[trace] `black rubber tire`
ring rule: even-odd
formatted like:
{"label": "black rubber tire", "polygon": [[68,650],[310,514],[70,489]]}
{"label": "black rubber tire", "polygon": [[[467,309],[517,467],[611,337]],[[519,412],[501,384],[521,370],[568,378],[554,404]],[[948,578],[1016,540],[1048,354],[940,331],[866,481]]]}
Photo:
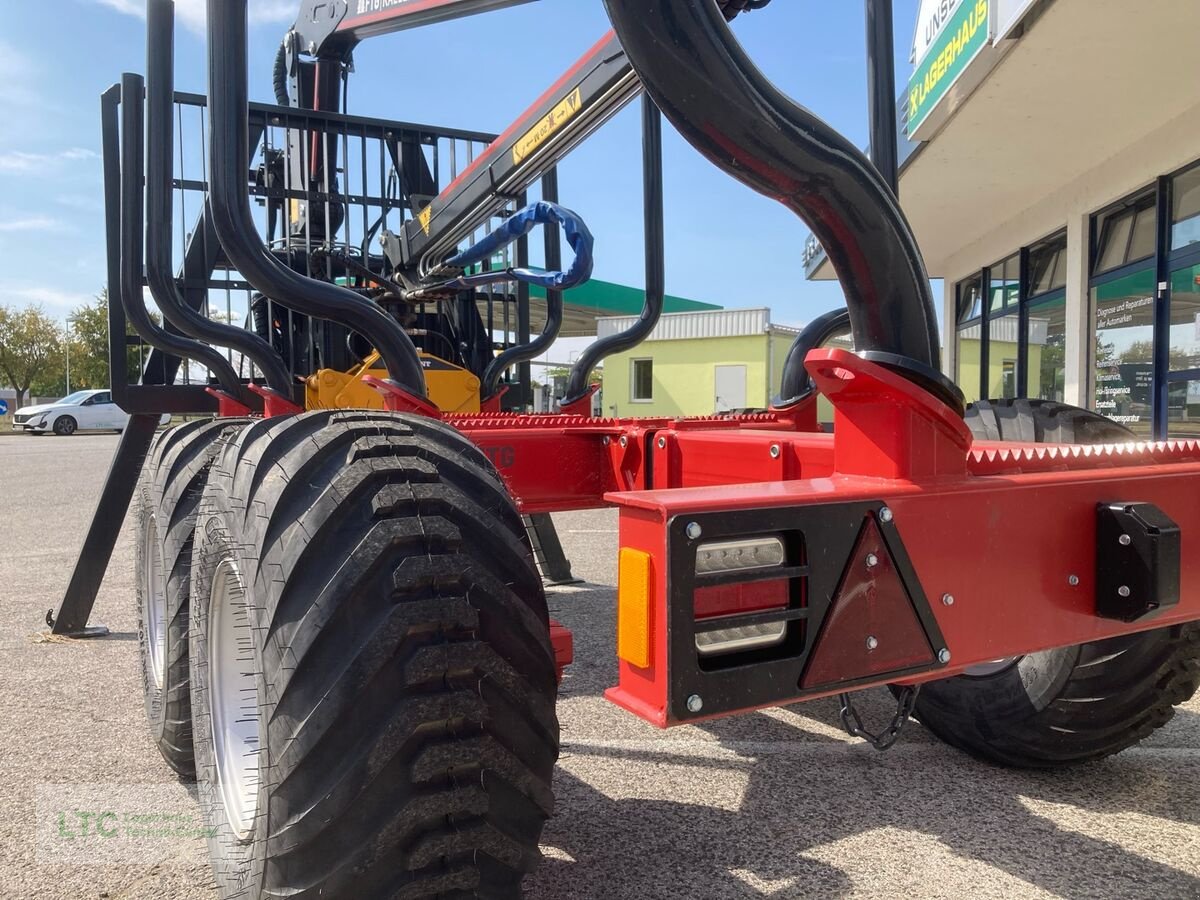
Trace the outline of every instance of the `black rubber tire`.
{"label": "black rubber tire", "polygon": [[57,417],[53,425],[53,430],[56,435],[61,436],[69,436],[74,434],[77,430],[77,421],[72,417],[68,415]]}
{"label": "black rubber tire", "polygon": [[[197,767],[216,881],[221,898],[371,898],[455,896],[519,897],[521,878],[539,862],[538,838],[554,804],[550,781],[559,750],[555,670],[545,597],[519,514],[487,458],[458,432],[430,419],[386,412],[320,411],[253,424],[222,452],[212,471],[201,506],[192,588],[192,675]],[[218,567],[236,565],[246,594],[229,605],[245,618],[244,665],[254,672],[256,699],[241,708],[257,718],[257,789],[246,793],[258,802],[248,840],[239,840],[225,812],[214,751],[210,656],[226,658],[210,639],[209,599]]]}
{"label": "black rubber tire", "polygon": [[[942,740],[977,757],[996,764],[1030,768],[1056,767],[1103,758],[1136,744],[1173,718],[1175,706],[1190,699],[1200,683],[1200,626],[1193,623],[1026,655],[989,674],[957,676],[923,685],[913,716]],[[1094,443],[1132,440],[1131,431],[1093,412],[1051,401],[1017,399],[982,401],[967,407],[966,422],[979,439],[1069,443]]]}
{"label": "black rubber tire", "polygon": [[[135,574],[139,621],[139,646],[145,709],[153,740],[171,768],[186,778],[194,777],[188,658],[188,625],[191,563],[196,512],[212,460],[223,441],[251,420],[247,419],[197,420],[157,434],[145,462],[136,495]],[[165,656],[161,669],[161,687],[152,667],[148,612],[153,590],[158,592],[163,612],[161,630]],[[157,577],[149,570],[147,554],[152,546],[159,555]]]}
{"label": "black rubber tire", "polygon": [[1055,401],[1019,398],[1015,399],[981,400],[967,406],[964,418],[976,439],[1045,443],[1088,444],[1131,441],[1136,439],[1134,433],[1123,425],[1094,412]]}

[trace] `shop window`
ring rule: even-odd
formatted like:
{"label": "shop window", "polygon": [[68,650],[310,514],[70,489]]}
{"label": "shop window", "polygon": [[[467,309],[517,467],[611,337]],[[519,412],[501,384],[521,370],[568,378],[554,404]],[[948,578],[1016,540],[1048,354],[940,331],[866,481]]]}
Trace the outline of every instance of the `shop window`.
{"label": "shop window", "polygon": [[988,320],[988,369],[985,388],[987,398],[1009,398],[1017,396],[1018,392],[1016,365],[1019,351],[1019,316],[1014,306],[1012,313]]}
{"label": "shop window", "polygon": [[956,304],[958,312],[958,320],[955,337],[956,343],[956,368],[955,379],[968,403],[980,399],[982,334],[982,277],[978,275],[959,283],[956,288]]}
{"label": "shop window", "polygon": [[1033,398],[1063,402],[1065,397],[1065,359],[1066,337],[1065,294],[1060,290],[1055,296],[1050,296],[1029,306],[1025,338],[1028,349],[1028,382],[1026,395]]}
{"label": "shop window", "polygon": [[1100,215],[1094,221],[1094,242],[1092,275],[1099,275],[1152,256],[1154,252],[1155,234],[1155,199],[1153,192],[1139,197]]}
{"label": "shop window", "polygon": [[648,358],[632,360],[631,395],[631,400],[644,402],[653,400],[653,360]]}
{"label": "shop window", "polygon": [[1170,292],[1169,370],[1176,371],[1200,368],[1200,263],[1192,265],[1183,265],[1172,270],[1170,278]]}
{"label": "shop window", "polygon": [[1093,409],[1128,426],[1142,437],[1151,434],[1154,375],[1154,275],[1152,267],[1146,266],[1116,278],[1108,279],[1091,287],[1090,296],[1095,325],[1093,356]]}
{"label": "shop window", "polygon": [[1168,436],[1172,438],[1200,438],[1200,380],[1169,382],[1167,386]]}
{"label": "shop window", "polygon": [[1192,245],[1200,245],[1200,164],[1174,178],[1172,187],[1173,199],[1171,238],[1171,250],[1177,250]]}
{"label": "shop window", "polygon": [[1067,236],[1065,231],[1031,246],[1029,250],[1029,267],[1026,294],[1031,298],[1065,287],[1067,262]]}

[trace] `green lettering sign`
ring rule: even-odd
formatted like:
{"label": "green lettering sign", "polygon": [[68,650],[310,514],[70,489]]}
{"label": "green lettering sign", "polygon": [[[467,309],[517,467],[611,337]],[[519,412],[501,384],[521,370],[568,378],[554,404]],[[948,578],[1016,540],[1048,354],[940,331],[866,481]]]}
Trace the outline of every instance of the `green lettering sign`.
{"label": "green lettering sign", "polygon": [[912,135],[934,109],[971,61],[988,42],[988,30],[989,0],[969,0],[962,3],[934,41],[910,78],[908,89],[908,111],[907,134]]}

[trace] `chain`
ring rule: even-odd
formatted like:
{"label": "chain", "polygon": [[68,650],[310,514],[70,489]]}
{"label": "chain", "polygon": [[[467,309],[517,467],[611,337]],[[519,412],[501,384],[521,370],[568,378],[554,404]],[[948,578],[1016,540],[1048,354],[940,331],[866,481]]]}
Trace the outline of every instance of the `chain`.
{"label": "chain", "polygon": [[916,686],[905,686],[900,689],[897,699],[897,710],[888,727],[878,735],[874,734],[866,729],[860,714],[854,704],[850,693],[839,694],[841,724],[845,731],[853,737],[862,738],[878,751],[887,751],[896,741],[914,709],[920,686]]}

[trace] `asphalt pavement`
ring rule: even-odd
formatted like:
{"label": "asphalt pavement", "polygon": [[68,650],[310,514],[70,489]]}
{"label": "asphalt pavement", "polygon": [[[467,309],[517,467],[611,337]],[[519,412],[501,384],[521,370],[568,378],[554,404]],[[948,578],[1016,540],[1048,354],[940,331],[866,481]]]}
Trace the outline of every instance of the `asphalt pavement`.
{"label": "asphalt pavement", "polygon": [[[566,676],[559,705],[563,750],[555,781],[557,809],[544,834],[545,863],[528,882],[529,898],[647,898],[806,897],[1033,898],[1200,897],[1200,701],[1192,701],[1147,743],[1107,761],[1058,772],[1009,771],[974,762],[910,723],[896,748],[882,755],[839,731],[834,702],[820,701],[661,732],[606,703],[602,690],[615,682],[614,631],[616,520],[611,510],[555,516],[564,545],[584,585],[552,592],[550,612],[574,630],[577,661]],[[93,616],[112,630],[109,638],[65,642],[45,640],[43,617],[60,599],[118,439],[87,435],[68,438],[15,436],[0,440],[0,898],[213,899],[201,838],[189,829],[198,821],[193,789],[174,778],[151,743],[144,722],[138,665],[131,529],[127,520]],[[883,723],[891,714],[890,697],[880,690],[863,695],[861,705],[868,720]]]}

